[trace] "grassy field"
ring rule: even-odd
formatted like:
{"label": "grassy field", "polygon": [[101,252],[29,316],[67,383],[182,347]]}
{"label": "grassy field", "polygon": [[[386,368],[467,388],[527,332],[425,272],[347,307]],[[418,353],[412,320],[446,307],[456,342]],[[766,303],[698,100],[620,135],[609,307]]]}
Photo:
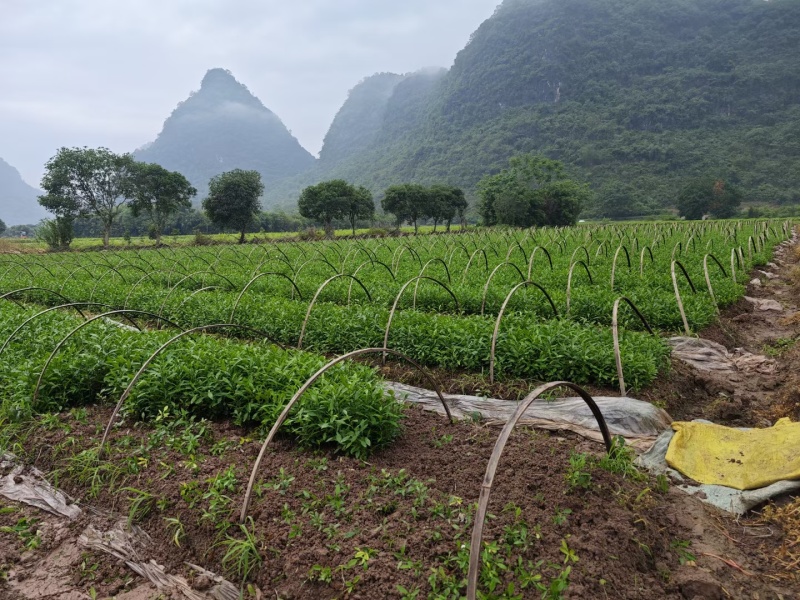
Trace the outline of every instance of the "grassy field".
{"label": "grassy field", "polygon": [[[47,250],[47,245],[34,237],[28,238],[0,238],[0,252],[32,252],[43,251]],[[113,237],[110,241],[110,246],[118,249],[132,247],[142,247],[155,246],[155,241],[146,236],[132,236],[129,241],[122,237]],[[246,234],[246,242],[271,241],[290,239],[297,239],[300,233],[296,232],[266,232]],[[184,246],[195,245],[197,241],[197,235],[162,235],[162,244],[173,246]],[[102,239],[98,237],[75,238],[70,246],[72,250],[102,249]],[[208,240],[212,243],[234,244],[238,242],[239,233],[222,233],[220,234],[201,234],[203,239]],[[335,231],[336,238],[352,236],[351,229],[339,229]],[[420,226],[418,230],[420,234],[433,233],[433,226]],[[356,235],[360,236],[367,235],[374,230],[366,228],[356,229]],[[414,234],[414,227],[400,227],[401,232],[405,234]],[[460,231],[460,225],[452,225],[451,231],[456,232]],[[443,232],[445,227],[439,226],[436,232]]]}

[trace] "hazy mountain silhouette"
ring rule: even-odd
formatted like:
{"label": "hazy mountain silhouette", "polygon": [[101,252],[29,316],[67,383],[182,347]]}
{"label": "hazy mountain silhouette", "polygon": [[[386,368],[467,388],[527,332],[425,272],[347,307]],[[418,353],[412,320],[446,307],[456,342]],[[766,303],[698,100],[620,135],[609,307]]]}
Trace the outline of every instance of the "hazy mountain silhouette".
{"label": "hazy mountain silhouette", "polygon": [[38,203],[37,198],[42,192],[26,183],[15,168],[0,158],[0,219],[7,225],[36,224],[40,220],[48,216],[46,212]]}
{"label": "hazy mountain silhouette", "polygon": [[259,171],[267,189],[274,182],[307,169],[314,164],[315,158],[300,145],[277,116],[272,112],[227,70],[216,68],[208,71],[202,81],[200,89],[178,105],[166,121],[157,139],[134,153],[137,160],[157,163],[168,169],[183,173],[199,191],[198,200],[206,194],[209,181],[214,175],[237,168]]}

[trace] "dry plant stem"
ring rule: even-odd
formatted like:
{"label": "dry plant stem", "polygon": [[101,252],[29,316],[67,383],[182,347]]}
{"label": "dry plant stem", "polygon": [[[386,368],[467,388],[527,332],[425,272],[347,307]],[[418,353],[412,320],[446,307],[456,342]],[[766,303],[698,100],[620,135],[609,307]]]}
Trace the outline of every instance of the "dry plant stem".
{"label": "dry plant stem", "polygon": [[598,424],[606,446],[606,450],[610,452],[612,441],[607,426],[601,412],[591,396],[579,386],[570,382],[558,381],[545,384],[535,389],[520,402],[516,410],[503,428],[497,440],[489,460],[482,485],[470,544],[469,566],[467,582],[467,600],[476,600],[477,583],[480,567],[480,553],[483,528],[493,481],[501,455],[515,425],[533,401],[547,391],[562,386],[570,388],[577,392],[589,406]]}

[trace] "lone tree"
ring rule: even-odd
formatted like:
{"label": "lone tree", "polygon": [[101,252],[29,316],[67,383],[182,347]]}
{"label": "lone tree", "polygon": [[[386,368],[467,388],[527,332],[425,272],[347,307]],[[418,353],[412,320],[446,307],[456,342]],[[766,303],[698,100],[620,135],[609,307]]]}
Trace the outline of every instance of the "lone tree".
{"label": "lone tree", "polygon": [[346,211],[346,215],[351,225],[353,235],[355,235],[355,229],[356,221],[367,219],[371,220],[374,218],[375,206],[372,194],[366,187],[360,186],[355,189],[355,194],[349,199]]}
{"label": "lone tree", "polygon": [[391,186],[385,190],[385,194],[381,204],[384,211],[394,214],[396,218],[396,224],[398,228],[403,221],[409,221],[414,225],[415,235],[418,231],[417,220],[427,216],[427,206],[430,197],[428,189],[418,184],[401,184]]}
{"label": "lone tree", "polygon": [[353,234],[355,234],[355,224],[358,219],[372,218],[374,214],[374,204],[371,193],[365,187],[356,187],[341,179],[336,179],[322,182],[318,184],[306,187],[302,192],[298,202],[299,213],[304,217],[318,221],[323,223],[327,238],[333,238],[333,220],[347,218],[351,225]]}
{"label": "lone tree", "polygon": [[64,206],[69,204],[76,207],[79,216],[97,216],[103,225],[103,244],[107,249],[113,223],[121,211],[126,199],[129,176],[134,161],[130,154],[118,155],[105,148],[62,148],[45,165],[46,172],[41,182],[41,186],[46,192],[45,198],[55,199],[51,201],[39,202],[49,211],[48,204]]}
{"label": "lone tree", "polygon": [[501,224],[522,227],[550,225],[555,226],[573,225],[590,195],[588,186],[566,178],[562,163],[540,156],[528,154],[511,158],[509,168],[495,175],[486,176],[478,182],[478,193],[480,197],[479,209],[485,225]]}
{"label": "lone tree", "polygon": [[429,200],[424,215],[434,220],[434,232],[436,231],[437,225],[440,221],[446,222],[446,231],[450,231],[452,220],[457,214],[463,229],[464,223],[464,214],[468,205],[462,189],[453,186],[441,184],[432,185],[428,190],[428,196]]}
{"label": "lone tree", "polygon": [[704,215],[709,214],[715,218],[729,218],[736,213],[743,197],[739,189],[718,178],[707,176],[691,180],[680,192],[676,204],[680,215],[691,220],[702,219]]}
{"label": "lone tree", "polygon": [[233,229],[240,232],[239,244],[244,243],[245,239],[245,231],[260,210],[259,198],[265,189],[258,171],[236,169],[218,175],[212,178],[209,183],[209,195],[202,201],[202,206],[208,217],[214,224],[222,228]]}
{"label": "lone tree", "polygon": [[137,217],[144,212],[149,216],[157,245],[161,245],[161,237],[168,217],[182,208],[191,208],[191,198],[196,195],[197,191],[181,173],[169,171],[158,164],[137,162],[132,166],[129,187],[129,192],[132,198],[130,205],[133,215]]}

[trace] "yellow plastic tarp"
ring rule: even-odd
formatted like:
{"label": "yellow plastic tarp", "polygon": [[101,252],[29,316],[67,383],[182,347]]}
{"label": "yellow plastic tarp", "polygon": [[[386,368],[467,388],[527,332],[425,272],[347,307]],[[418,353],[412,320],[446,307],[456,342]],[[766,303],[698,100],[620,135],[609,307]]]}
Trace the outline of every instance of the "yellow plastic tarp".
{"label": "yellow plastic tarp", "polygon": [[741,490],[761,488],[781,480],[800,479],[800,423],[793,423],[787,417],[779,420],[771,428],[742,430],[719,425],[693,422],[673,422],[672,427],[676,432],[671,441],[666,456],[666,462],[673,468],[690,478],[703,484],[717,484]]}

